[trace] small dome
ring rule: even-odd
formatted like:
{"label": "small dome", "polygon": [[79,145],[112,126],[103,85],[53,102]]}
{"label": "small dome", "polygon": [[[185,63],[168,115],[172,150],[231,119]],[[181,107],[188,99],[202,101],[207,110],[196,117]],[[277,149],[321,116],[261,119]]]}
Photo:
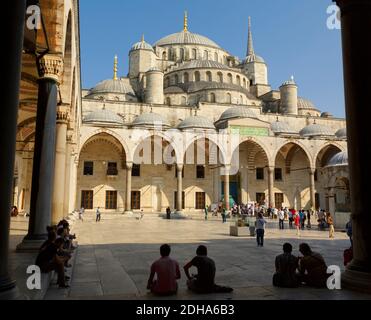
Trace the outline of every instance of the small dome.
{"label": "small dome", "polygon": [[321,115],[322,118],[333,118],[333,115],[329,112],[323,112]]}
{"label": "small dome", "polygon": [[165,37],[156,42],[154,46],[155,46],[178,45],[183,44],[210,46],[210,47],[221,48],[215,42],[201,35],[189,32],[190,31],[183,31],[181,32],[172,34]]}
{"label": "small dome", "polygon": [[330,159],[326,167],[333,167],[344,166],[348,166],[348,153],[345,151],[337,154]]}
{"label": "small dome", "polygon": [[225,111],[221,116],[219,120],[219,121],[223,121],[236,119],[243,118],[252,118],[256,119],[257,117],[254,111],[250,109],[247,107],[234,107]]}
{"label": "small dome", "polygon": [[191,129],[200,129],[215,130],[215,127],[213,123],[208,118],[200,116],[193,116],[188,118],[187,118],[180,123],[178,127],[178,129],[182,130]]}
{"label": "small dome", "polygon": [[166,127],[170,127],[170,125],[166,119],[161,115],[156,113],[144,113],[140,115],[133,121],[132,126],[135,127],[150,127],[159,126]]}
{"label": "small dome", "polygon": [[313,124],[304,128],[300,131],[300,135],[303,137],[309,137],[328,136],[333,136],[334,134],[333,130],[330,128],[324,125],[318,124]]}
{"label": "small dome", "polygon": [[276,134],[292,134],[297,133],[294,129],[293,130],[287,122],[275,121],[277,122],[272,123],[271,126],[271,130]]}
{"label": "small dome", "polygon": [[246,64],[247,63],[257,62],[261,63],[265,63],[264,59],[262,57],[255,54],[252,54],[248,55],[245,59],[244,63]]}
{"label": "small dome", "polygon": [[131,51],[140,50],[147,50],[154,51],[152,46],[148,43],[143,40],[141,41],[136,43],[131,47]]}
{"label": "small dome", "polygon": [[96,94],[108,93],[127,94],[135,95],[133,88],[125,81],[121,80],[108,79],[101,82],[97,84],[94,88],[89,91],[89,95]]}
{"label": "small dome", "polygon": [[341,128],[343,129],[338,130],[335,134],[336,137],[340,139],[347,139],[347,129],[345,128]]}
{"label": "small dome", "polygon": [[100,124],[110,126],[120,126],[124,125],[124,123],[123,119],[119,116],[117,114],[105,109],[101,110],[95,111],[89,113],[84,117],[83,122],[86,124]]}
{"label": "small dome", "polygon": [[314,104],[310,100],[300,97],[298,97],[298,109],[307,109],[314,110],[318,111],[318,110]]}

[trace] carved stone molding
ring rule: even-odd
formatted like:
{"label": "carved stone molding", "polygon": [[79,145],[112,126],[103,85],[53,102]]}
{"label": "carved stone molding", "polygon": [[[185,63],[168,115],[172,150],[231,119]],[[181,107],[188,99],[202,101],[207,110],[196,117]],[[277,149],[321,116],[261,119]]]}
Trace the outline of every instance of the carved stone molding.
{"label": "carved stone molding", "polygon": [[68,107],[63,105],[64,106],[58,106],[57,109],[56,116],[56,120],[58,124],[67,124],[69,120],[69,111]]}
{"label": "carved stone molding", "polygon": [[39,74],[40,78],[49,78],[54,80],[59,83],[62,77],[64,65],[62,56],[54,55],[49,54],[51,55],[46,55],[39,60]]}

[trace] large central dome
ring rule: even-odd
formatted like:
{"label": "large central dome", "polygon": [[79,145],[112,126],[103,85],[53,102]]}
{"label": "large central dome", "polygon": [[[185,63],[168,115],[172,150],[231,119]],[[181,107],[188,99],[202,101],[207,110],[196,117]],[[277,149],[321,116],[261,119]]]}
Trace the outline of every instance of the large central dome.
{"label": "large central dome", "polygon": [[178,45],[184,44],[199,45],[212,47],[219,48],[220,50],[220,46],[213,41],[201,35],[189,32],[190,31],[180,31],[182,32],[172,34],[167,36],[156,42],[154,46]]}

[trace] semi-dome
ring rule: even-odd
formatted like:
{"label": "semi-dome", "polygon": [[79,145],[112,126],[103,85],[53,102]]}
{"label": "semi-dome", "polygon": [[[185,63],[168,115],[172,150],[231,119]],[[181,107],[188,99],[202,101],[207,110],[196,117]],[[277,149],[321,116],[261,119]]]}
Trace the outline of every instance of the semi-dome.
{"label": "semi-dome", "polygon": [[248,63],[258,62],[261,63],[265,63],[264,59],[260,56],[259,56],[254,53],[249,55],[245,58],[244,62],[245,64]]}
{"label": "semi-dome", "polygon": [[247,107],[234,107],[225,111],[221,116],[219,120],[220,121],[224,121],[236,119],[247,118],[252,118],[256,119],[257,117],[254,111],[250,109]]}
{"label": "semi-dome", "polygon": [[343,129],[338,130],[335,134],[336,137],[340,139],[347,139],[347,129],[345,128],[341,128]]}
{"label": "semi-dome", "polygon": [[83,119],[84,124],[94,124],[112,126],[120,126],[124,125],[124,121],[123,120],[120,116],[113,112],[105,109],[101,110],[99,110],[88,113]]}
{"label": "semi-dome", "polygon": [[276,134],[293,134],[297,133],[294,129],[293,130],[287,122],[278,121],[271,123],[271,130]]}
{"label": "semi-dome", "polygon": [[150,127],[159,126],[166,127],[170,127],[170,125],[168,121],[161,115],[156,113],[144,113],[140,115],[133,121],[132,126],[135,127]]}
{"label": "semi-dome", "polygon": [[345,150],[344,152],[341,152],[333,156],[329,161],[327,165],[327,167],[333,167],[344,166],[348,166],[348,154]]}
{"label": "semi-dome", "polygon": [[165,37],[156,42],[154,46],[180,45],[184,44],[185,45],[189,44],[192,45],[198,45],[220,48],[218,44],[204,36],[187,31],[183,31],[181,32],[172,34]]}
{"label": "semi-dome", "polygon": [[201,116],[194,116],[187,118],[180,123],[178,127],[178,129],[182,130],[191,129],[198,129],[211,130],[215,130],[215,127],[211,120],[205,117]]}
{"label": "semi-dome", "polygon": [[300,131],[300,135],[303,137],[309,137],[328,136],[333,136],[334,134],[333,130],[329,127],[324,125],[318,124],[313,124],[304,128]]}
{"label": "semi-dome", "polygon": [[97,84],[94,88],[89,91],[89,95],[95,94],[110,93],[124,94],[128,94],[135,95],[134,91],[130,84],[127,83],[127,82],[120,79],[117,80],[113,79],[109,79],[101,82]]}

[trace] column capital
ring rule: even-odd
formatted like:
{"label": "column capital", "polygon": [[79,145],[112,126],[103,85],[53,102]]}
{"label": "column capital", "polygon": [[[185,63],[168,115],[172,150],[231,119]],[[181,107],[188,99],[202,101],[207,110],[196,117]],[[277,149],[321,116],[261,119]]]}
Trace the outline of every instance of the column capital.
{"label": "column capital", "polygon": [[269,173],[274,173],[275,167],[276,166],[268,166],[267,168]]}
{"label": "column capital", "polygon": [[132,170],[133,168],[133,162],[126,162],[126,169],[128,170]]}
{"label": "column capital", "polygon": [[308,169],[309,173],[312,175],[314,175],[317,169],[312,167],[311,167],[309,168]]}
{"label": "column capital", "polygon": [[60,83],[63,72],[64,66],[64,64],[62,56],[54,54],[48,54],[44,56],[39,60],[38,69],[40,79],[48,78]]}
{"label": "column capital", "polygon": [[67,124],[69,120],[69,110],[68,105],[59,105],[61,106],[57,106],[56,117],[57,124]]}
{"label": "column capital", "polygon": [[185,164],[176,164],[177,171],[183,171],[184,165]]}

